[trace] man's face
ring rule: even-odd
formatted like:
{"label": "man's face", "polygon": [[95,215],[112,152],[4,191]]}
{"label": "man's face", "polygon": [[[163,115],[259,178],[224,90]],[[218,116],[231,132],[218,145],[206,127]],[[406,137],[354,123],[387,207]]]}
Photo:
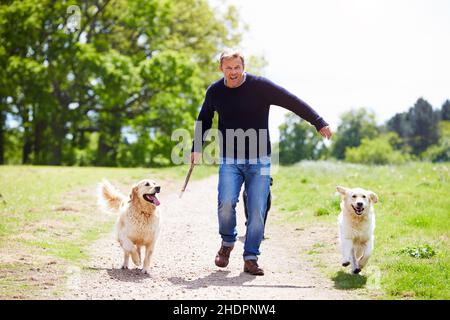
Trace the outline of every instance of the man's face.
{"label": "man's face", "polygon": [[244,68],[242,61],[240,58],[231,58],[229,59],[224,59],[220,68],[224,75],[228,87],[236,87],[240,85],[241,84],[243,80],[243,76]]}

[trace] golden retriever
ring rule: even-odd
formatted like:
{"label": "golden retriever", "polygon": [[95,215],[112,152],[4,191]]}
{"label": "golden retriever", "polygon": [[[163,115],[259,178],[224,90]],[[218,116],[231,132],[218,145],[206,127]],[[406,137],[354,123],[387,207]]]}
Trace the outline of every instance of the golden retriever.
{"label": "golden retriever", "polygon": [[124,195],[106,180],[99,184],[98,201],[101,209],[108,211],[117,212],[120,214],[116,224],[116,232],[117,240],[124,251],[124,260],[122,266],[123,269],[127,269],[130,255],[134,264],[139,267],[141,264],[141,247],[145,246],[145,257],[142,272],[148,275],[150,262],[159,232],[159,208],[160,202],[155,194],[160,193],[160,187],[154,180],[143,180],[134,185],[128,198]]}
{"label": "golden retriever", "polygon": [[353,274],[358,274],[367,263],[374,246],[375,215],[373,205],[378,202],[378,196],[372,191],[359,188],[354,189],[337,186],[337,191],[342,195],[342,200],[340,205],[341,209],[338,219],[340,238],[340,242],[343,258],[342,265],[347,266],[351,263],[352,270]]}

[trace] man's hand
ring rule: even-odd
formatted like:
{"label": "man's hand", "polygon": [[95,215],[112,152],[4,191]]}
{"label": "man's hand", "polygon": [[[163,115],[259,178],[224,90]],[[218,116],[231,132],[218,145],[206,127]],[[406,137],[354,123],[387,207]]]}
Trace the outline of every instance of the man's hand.
{"label": "man's hand", "polygon": [[328,139],[330,139],[332,135],[332,134],[331,130],[329,126],[324,126],[326,127],[321,128],[319,131],[320,134],[324,137]]}
{"label": "man's hand", "polygon": [[192,152],[191,155],[191,164],[194,163],[194,164],[198,164],[201,154],[202,153],[196,152]]}

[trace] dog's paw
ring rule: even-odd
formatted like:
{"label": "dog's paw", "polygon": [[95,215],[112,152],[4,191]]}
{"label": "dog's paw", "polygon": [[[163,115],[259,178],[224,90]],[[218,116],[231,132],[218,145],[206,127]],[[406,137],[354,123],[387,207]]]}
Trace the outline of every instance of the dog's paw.
{"label": "dog's paw", "polygon": [[133,259],[133,262],[138,269],[141,265],[141,260],[140,259],[136,260]]}
{"label": "dog's paw", "polygon": [[352,271],[354,275],[355,274],[359,274],[361,271],[361,269],[360,268],[357,268]]}
{"label": "dog's paw", "polygon": [[147,269],[142,269],[141,272],[146,275],[150,274],[149,273],[149,270]]}
{"label": "dog's paw", "polygon": [[122,264],[121,269],[128,269],[128,266],[124,265],[123,266]]}
{"label": "dog's paw", "polygon": [[346,267],[350,265],[350,262],[343,262],[342,265],[344,267]]}

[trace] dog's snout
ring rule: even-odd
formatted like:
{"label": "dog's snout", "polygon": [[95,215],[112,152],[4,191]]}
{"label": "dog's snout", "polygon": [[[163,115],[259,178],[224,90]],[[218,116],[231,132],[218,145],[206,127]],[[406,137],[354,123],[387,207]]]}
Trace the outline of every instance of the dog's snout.
{"label": "dog's snout", "polygon": [[160,191],[161,186],[160,188],[160,186],[156,186],[155,189],[158,194]]}
{"label": "dog's snout", "polygon": [[362,207],[363,205],[363,203],[362,202],[358,202],[355,204],[359,207]]}

